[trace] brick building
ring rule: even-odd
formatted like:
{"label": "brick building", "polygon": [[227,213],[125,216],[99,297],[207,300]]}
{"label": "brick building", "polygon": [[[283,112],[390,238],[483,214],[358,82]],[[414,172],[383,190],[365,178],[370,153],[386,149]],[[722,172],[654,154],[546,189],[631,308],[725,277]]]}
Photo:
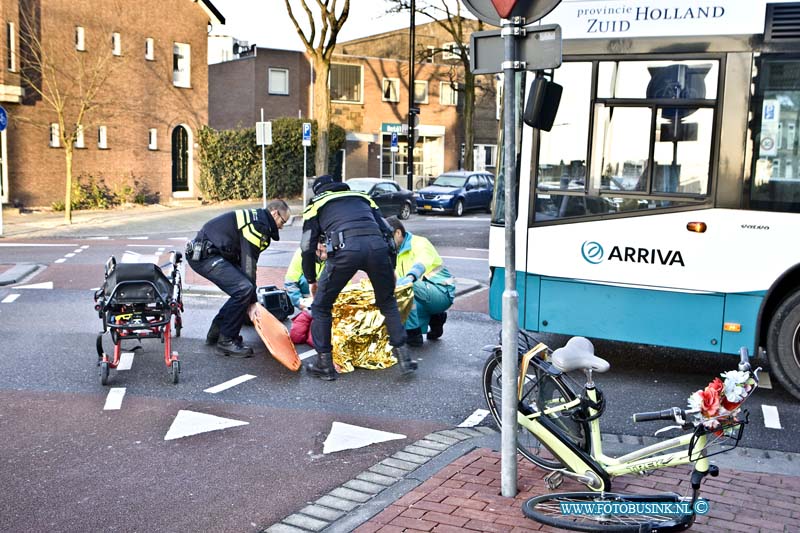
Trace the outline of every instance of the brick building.
{"label": "brick building", "polygon": [[[78,123],[74,103],[81,86],[85,87],[88,72],[106,78],[92,103],[96,105],[81,119],[74,151],[73,178],[94,176],[116,191],[127,185],[162,200],[198,196],[199,169],[195,149],[197,130],[208,121],[207,35],[209,23],[224,23],[223,17],[209,0],[142,0],[138,2],[110,1],[99,5],[88,0],[18,0],[2,2],[4,33],[0,49],[3,64],[0,73],[0,101],[9,114],[8,129],[2,133],[3,201],[43,207],[65,198],[65,153],[58,140],[60,129]],[[55,109],[27,85],[30,79],[41,78],[32,68],[34,51],[26,42],[28,20],[43,50],[56,67],[54,76],[62,90],[72,100],[67,100],[64,124],[60,124]]]}
{"label": "brick building", "polygon": [[[343,173],[345,178],[364,176],[393,177],[405,187],[407,167],[407,143],[403,124],[407,122],[408,104],[408,31],[403,29],[338,44],[331,60],[330,88],[333,122],[344,128],[347,133]],[[216,129],[250,127],[259,119],[262,106],[267,120],[285,116],[309,116],[312,71],[305,53],[258,48],[254,50],[247,48],[236,59],[209,65],[209,124]],[[463,110],[462,83],[463,71],[446,51],[452,38],[434,23],[417,26],[417,64],[415,72],[416,106],[420,108],[419,141],[415,148],[415,176],[430,177],[460,167],[463,136],[461,117]],[[476,104],[475,123],[476,167],[493,169],[496,152],[497,116],[494,78],[490,76],[476,77]],[[398,151],[394,155],[394,173],[392,167],[391,137],[393,132],[398,133]],[[465,20],[466,35],[478,27],[476,22]],[[224,53],[215,53],[215,57],[225,57]]]}

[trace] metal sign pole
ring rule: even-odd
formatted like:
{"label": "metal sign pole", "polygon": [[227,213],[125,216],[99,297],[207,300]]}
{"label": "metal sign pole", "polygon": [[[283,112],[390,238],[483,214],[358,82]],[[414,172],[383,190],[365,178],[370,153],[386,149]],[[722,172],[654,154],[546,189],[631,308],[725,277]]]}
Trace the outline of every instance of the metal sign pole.
{"label": "metal sign pole", "polygon": [[[265,145],[263,142],[261,147],[262,167],[262,185],[263,203],[263,207],[265,210],[267,205],[266,192],[266,175],[265,152]],[[258,127],[263,127],[264,119],[264,111],[261,107],[261,123]],[[266,131],[261,134],[265,135]]]}
{"label": "metal sign pole", "polygon": [[517,39],[524,24],[524,18],[520,17],[502,20],[502,33],[504,41],[504,60],[502,65],[504,76],[503,92],[504,124],[504,161],[503,170],[505,178],[505,288],[502,298],[502,399],[501,458],[501,494],[505,497],[514,497],[517,493],[517,408],[518,368],[517,361],[518,327],[518,294],[516,290],[515,239],[515,229],[517,214],[516,181],[516,83],[517,59],[516,55]]}
{"label": "metal sign pole", "polygon": [[303,156],[303,209],[305,209],[307,202],[307,180],[308,182],[307,173],[307,147],[305,144],[303,147],[304,158]]}

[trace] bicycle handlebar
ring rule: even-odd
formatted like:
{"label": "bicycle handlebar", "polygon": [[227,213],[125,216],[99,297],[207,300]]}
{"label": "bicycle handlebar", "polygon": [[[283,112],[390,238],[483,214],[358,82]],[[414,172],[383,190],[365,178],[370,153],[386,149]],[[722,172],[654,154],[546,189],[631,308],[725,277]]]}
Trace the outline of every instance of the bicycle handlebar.
{"label": "bicycle handlebar", "polygon": [[682,409],[675,407],[674,407],[660,411],[637,413],[633,414],[633,423],[652,421],[659,421],[666,420],[677,421],[682,423],[685,418],[685,414]]}

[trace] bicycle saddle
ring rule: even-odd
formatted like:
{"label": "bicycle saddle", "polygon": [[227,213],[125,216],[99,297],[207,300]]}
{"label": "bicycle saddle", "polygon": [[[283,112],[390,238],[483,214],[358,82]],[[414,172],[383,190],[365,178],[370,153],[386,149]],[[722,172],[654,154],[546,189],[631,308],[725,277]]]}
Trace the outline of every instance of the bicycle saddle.
{"label": "bicycle saddle", "polygon": [[563,372],[569,372],[575,370],[586,370],[590,369],[596,372],[605,372],[610,369],[610,364],[605,360],[594,355],[594,348],[591,342],[587,338],[575,336],[571,338],[566,345],[553,351],[551,359],[552,364],[559,370]]}

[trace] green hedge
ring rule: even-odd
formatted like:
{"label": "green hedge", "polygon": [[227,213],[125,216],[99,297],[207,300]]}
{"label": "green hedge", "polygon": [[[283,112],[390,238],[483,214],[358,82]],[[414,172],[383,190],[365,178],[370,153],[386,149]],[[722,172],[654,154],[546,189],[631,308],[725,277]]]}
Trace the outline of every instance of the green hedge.
{"label": "green hedge", "polygon": [[[262,194],[261,147],[256,144],[255,128],[219,131],[204,126],[199,133],[199,145],[201,173],[200,186],[205,198],[217,201],[222,200],[259,198]],[[302,124],[308,119],[281,118],[272,121],[272,145],[266,147],[267,196],[272,199],[302,196],[303,157],[302,136]],[[341,159],[338,154],[344,146],[345,136],[344,129],[332,123],[329,133],[330,174],[341,177]],[[312,120],[312,144],[307,149],[307,171],[309,176],[315,175],[314,155],[316,150],[317,124]]]}

